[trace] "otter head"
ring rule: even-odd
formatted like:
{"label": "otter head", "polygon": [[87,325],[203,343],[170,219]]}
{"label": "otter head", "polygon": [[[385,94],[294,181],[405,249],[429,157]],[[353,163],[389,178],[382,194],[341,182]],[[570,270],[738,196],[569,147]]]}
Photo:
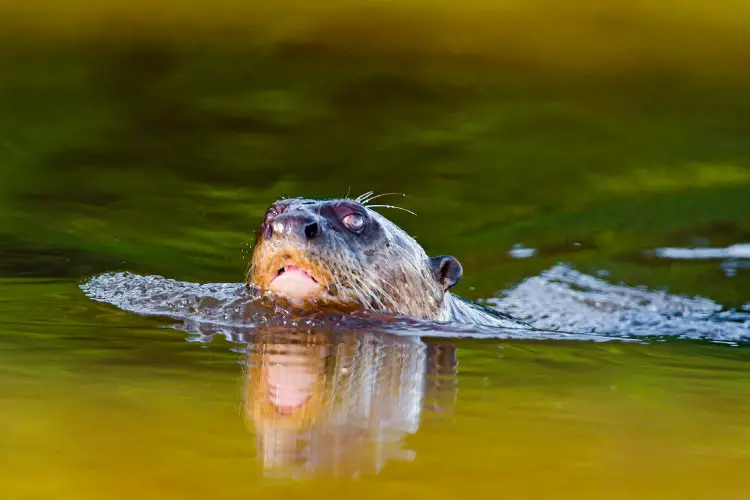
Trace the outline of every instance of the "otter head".
{"label": "otter head", "polygon": [[286,199],[269,206],[258,232],[251,265],[247,276],[248,284],[262,293],[291,300],[292,303],[308,307],[324,305],[355,307],[427,319],[443,319],[443,295],[461,279],[462,269],[458,261],[450,256],[428,257],[420,245],[404,231],[383,216],[355,200],[347,199],[316,200],[308,199]]}

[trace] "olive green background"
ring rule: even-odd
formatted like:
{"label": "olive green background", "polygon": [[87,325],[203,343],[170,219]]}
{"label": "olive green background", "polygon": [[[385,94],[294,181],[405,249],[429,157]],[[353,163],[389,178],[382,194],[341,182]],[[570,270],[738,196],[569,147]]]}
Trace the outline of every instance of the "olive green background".
{"label": "olive green background", "polygon": [[[543,343],[458,341],[458,398],[453,415],[426,418],[420,431],[407,442],[418,452],[414,462],[387,464],[384,474],[354,482],[326,480],[276,484],[258,480],[253,436],[243,427],[238,409],[244,374],[231,345],[218,339],[207,345],[188,343],[184,332],[89,301],[76,286],[86,276],[116,269],[204,282],[241,281],[255,232],[267,205],[281,196],[339,196],[370,191],[407,193],[407,197],[382,198],[419,214],[383,209],[433,254],[453,254],[463,263],[465,275],[455,291],[472,299],[487,298],[562,261],[588,274],[606,270],[609,281],[706,297],[734,309],[750,302],[750,270],[745,266],[729,277],[718,261],[669,261],[647,254],[658,246],[726,246],[750,241],[750,13],[745,1],[700,5],[695,2],[485,2],[355,1],[250,3],[218,2],[108,2],[24,3],[0,6],[0,394],[2,433],[0,498],[244,498],[327,494],[342,498],[496,496],[503,492],[510,498],[745,498],[748,459],[747,348],[696,342],[637,344]],[[512,259],[506,253],[518,243],[538,250],[532,259]]]}

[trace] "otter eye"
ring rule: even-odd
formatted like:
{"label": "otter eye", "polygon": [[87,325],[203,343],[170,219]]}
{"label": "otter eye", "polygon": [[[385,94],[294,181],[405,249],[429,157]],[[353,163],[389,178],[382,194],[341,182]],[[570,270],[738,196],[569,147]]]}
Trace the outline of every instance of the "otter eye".
{"label": "otter eye", "polygon": [[342,221],[347,228],[354,232],[359,232],[363,229],[365,222],[364,217],[360,214],[355,213],[345,216]]}

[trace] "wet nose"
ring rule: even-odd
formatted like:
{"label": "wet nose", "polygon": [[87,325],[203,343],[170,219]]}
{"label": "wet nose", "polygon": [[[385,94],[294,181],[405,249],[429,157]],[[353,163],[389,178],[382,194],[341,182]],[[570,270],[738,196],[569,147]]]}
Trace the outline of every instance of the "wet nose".
{"label": "wet nose", "polygon": [[322,228],[320,223],[312,217],[307,215],[294,214],[284,214],[277,217],[273,222],[273,233],[286,236],[290,236],[295,235],[300,236],[307,240],[311,240],[320,236],[322,232]]}

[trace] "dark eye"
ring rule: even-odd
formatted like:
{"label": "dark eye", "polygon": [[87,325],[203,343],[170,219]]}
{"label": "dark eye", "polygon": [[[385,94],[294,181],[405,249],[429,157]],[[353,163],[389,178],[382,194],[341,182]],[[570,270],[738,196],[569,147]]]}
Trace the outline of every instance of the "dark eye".
{"label": "dark eye", "polygon": [[346,227],[350,230],[354,232],[360,232],[364,228],[365,220],[362,215],[357,213],[353,213],[346,216],[342,219],[342,221]]}

